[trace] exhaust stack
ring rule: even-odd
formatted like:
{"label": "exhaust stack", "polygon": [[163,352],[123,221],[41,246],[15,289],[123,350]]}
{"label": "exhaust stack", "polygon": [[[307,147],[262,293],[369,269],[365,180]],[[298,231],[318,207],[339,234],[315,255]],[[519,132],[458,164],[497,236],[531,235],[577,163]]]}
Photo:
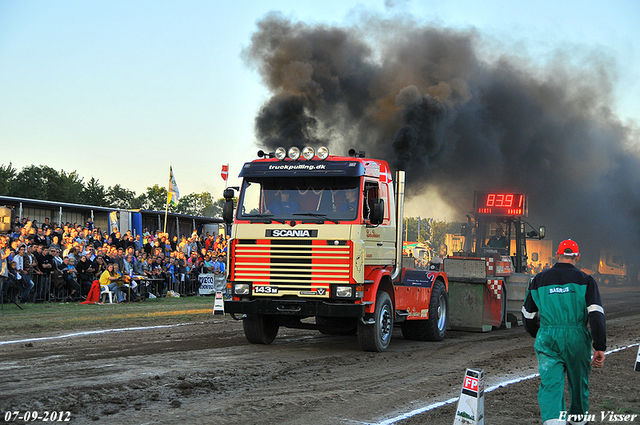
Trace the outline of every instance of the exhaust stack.
{"label": "exhaust stack", "polygon": [[405,171],[399,169],[396,173],[396,200],[395,198],[397,215],[396,216],[396,229],[397,227],[396,236],[396,262],[394,270],[392,274],[392,282],[399,278],[402,268],[403,235],[404,196],[405,192]]}

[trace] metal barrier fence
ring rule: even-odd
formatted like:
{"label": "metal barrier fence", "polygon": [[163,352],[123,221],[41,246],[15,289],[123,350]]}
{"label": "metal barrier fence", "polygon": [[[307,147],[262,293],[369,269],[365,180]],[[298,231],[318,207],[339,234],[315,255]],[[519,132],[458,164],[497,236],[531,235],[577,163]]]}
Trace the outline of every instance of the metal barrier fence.
{"label": "metal barrier fence", "polygon": [[[157,297],[166,297],[168,291],[173,291],[177,293],[181,296],[190,296],[199,295],[199,291],[200,283],[198,279],[199,273],[168,275],[164,278],[152,279],[141,279],[135,280],[139,286],[136,290],[144,296],[148,293],[152,293]],[[84,281],[78,281],[81,288],[76,294],[71,295],[70,290],[65,286],[57,287],[53,283],[52,274],[28,274],[34,284],[27,301],[40,303],[47,302],[61,302],[66,300],[77,301],[81,301],[87,294],[91,286],[92,282]],[[14,288],[12,293],[7,294],[14,299],[19,295],[19,290]],[[5,281],[3,288],[5,292],[10,290]],[[2,302],[6,303],[8,298],[4,297]]]}

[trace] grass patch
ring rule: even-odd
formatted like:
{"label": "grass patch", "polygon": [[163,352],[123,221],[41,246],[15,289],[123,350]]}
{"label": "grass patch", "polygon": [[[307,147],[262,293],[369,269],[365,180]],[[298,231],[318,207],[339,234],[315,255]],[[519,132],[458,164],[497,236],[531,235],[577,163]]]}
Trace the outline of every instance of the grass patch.
{"label": "grass patch", "polygon": [[141,303],[128,303],[97,305],[84,305],[77,303],[47,303],[22,305],[23,311],[12,304],[4,304],[4,310],[0,312],[0,337],[15,334],[25,334],[46,332],[58,330],[84,330],[111,327],[115,328],[180,323],[201,320],[212,316],[214,297],[182,297],[180,298],[168,298],[148,299]]}

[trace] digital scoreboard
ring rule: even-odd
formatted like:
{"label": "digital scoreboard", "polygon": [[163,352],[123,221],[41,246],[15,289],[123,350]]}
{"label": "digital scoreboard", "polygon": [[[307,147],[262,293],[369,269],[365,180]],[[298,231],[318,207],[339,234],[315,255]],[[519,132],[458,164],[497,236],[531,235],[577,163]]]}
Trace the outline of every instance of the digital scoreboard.
{"label": "digital scoreboard", "polygon": [[526,194],[521,193],[501,192],[474,192],[474,210],[475,214],[485,216],[499,216],[508,217],[527,216],[527,203]]}

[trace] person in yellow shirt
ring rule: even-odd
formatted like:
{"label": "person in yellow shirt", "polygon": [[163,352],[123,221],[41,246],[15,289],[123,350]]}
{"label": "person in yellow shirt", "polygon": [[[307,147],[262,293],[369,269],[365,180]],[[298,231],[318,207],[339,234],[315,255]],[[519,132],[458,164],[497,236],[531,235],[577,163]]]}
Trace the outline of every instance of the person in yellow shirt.
{"label": "person in yellow shirt", "polygon": [[105,271],[101,275],[99,280],[101,287],[106,287],[112,292],[117,292],[118,302],[124,301],[124,297],[119,288],[119,283],[122,279],[122,276],[117,272],[113,263],[110,263]]}

